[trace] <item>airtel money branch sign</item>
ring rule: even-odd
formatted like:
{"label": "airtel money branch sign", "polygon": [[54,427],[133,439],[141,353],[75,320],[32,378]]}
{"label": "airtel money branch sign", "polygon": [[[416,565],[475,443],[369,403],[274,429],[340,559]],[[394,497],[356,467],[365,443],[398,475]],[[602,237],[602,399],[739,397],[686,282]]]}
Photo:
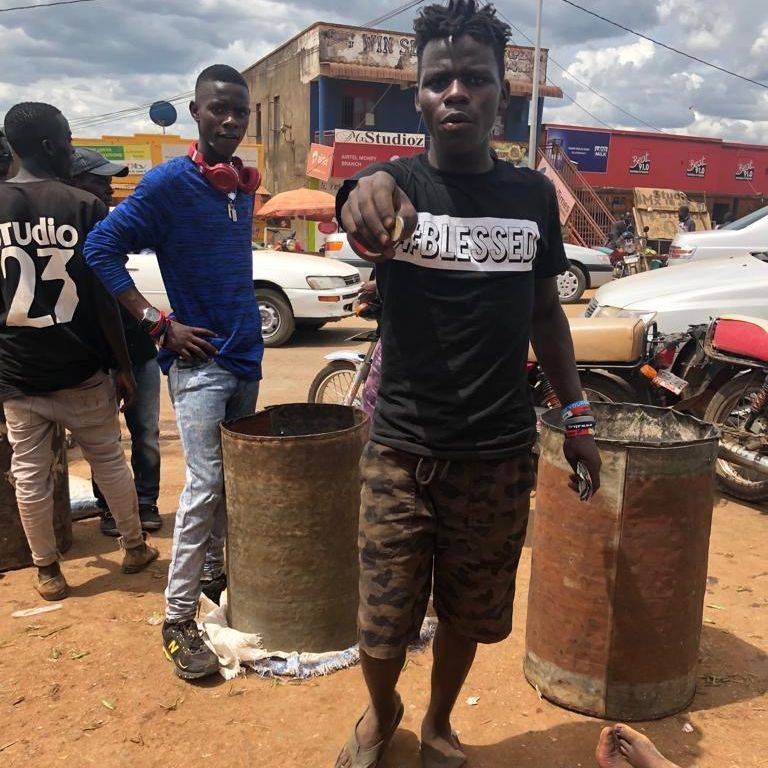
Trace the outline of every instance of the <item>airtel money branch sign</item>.
{"label": "airtel money branch sign", "polygon": [[348,179],[371,164],[391,161],[401,157],[409,157],[426,151],[426,139],[424,134],[414,133],[336,129],[333,150],[332,177],[340,179]]}

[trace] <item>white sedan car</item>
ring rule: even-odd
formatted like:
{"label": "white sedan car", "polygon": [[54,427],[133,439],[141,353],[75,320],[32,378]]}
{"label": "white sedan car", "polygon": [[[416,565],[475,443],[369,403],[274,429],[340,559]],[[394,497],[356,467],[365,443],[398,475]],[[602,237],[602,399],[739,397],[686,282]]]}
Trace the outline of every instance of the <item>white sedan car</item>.
{"label": "white sedan car", "polygon": [[[607,253],[594,249],[566,243],[565,248],[570,268],[556,279],[561,303],[577,303],[586,289],[599,287],[613,279],[613,269]],[[345,232],[329,235],[324,246],[326,255],[356,267],[364,280],[369,280],[372,270],[372,264],[358,256],[350,247]]]}
{"label": "white sedan car", "polygon": [[725,314],[747,315],[768,320],[768,254],[761,253],[682,264],[674,268],[659,269],[623,278],[601,288],[590,302],[585,313],[589,317],[635,317],[655,320],[661,333],[678,333],[686,331],[689,326],[708,323],[712,319]]}
{"label": "white sedan car", "polygon": [[768,249],[768,205],[751,213],[716,230],[695,231],[677,234],[670,247],[668,265],[673,266],[692,261],[697,261],[734,256],[741,256]]}
{"label": "white sedan car", "polygon": [[[254,248],[253,256],[254,289],[259,301],[265,346],[279,346],[289,341],[297,326],[317,329],[329,322],[337,321],[352,314],[352,307],[360,289],[360,274],[355,268],[342,262],[313,255]],[[127,266],[139,291],[156,307],[167,312],[172,312],[155,255],[151,250],[129,255]]]}

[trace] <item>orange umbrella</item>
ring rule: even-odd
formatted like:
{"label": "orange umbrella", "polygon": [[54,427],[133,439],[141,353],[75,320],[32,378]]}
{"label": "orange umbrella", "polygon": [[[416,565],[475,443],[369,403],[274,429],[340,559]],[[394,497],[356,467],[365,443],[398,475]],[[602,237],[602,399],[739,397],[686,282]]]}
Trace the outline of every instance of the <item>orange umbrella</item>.
{"label": "orange umbrella", "polygon": [[330,220],[335,214],[335,196],[324,191],[301,188],[277,194],[262,206],[254,215],[259,218],[300,218],[316,220]]}

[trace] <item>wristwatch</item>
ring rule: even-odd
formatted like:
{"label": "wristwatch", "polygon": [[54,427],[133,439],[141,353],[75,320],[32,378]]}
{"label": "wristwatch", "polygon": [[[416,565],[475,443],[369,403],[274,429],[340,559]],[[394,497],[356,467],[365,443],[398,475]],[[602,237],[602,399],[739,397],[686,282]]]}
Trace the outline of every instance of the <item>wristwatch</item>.
{"label": "wristwatch", "polygon": [[162,319],[162,313],[157,309],[151,306],[143,309],[142,317],[139,322],[140,326],[145,332],[150,333]]}

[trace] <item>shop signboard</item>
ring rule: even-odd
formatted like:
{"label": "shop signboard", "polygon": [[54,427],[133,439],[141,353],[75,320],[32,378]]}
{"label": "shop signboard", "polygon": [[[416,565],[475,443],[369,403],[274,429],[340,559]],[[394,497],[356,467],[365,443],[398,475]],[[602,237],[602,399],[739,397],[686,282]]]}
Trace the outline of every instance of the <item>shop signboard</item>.
{"label": "shop signboard", "polygon": [[306,173],[308,177],[315,178],[327,182],[331,176],[334,151],[333,147],[312,143],[307,156]]}
{"label": "shop signboard", "polygon": [[151,148],[149,144],[77,144],[77,145],[97,152],[110,162],[123,163],[128,165],[130,175],[142,175],[152,168]]}
{"label": "shop signboard", "polygon": [[420,133],[390,132],[371,130],[335,129],[334,138],[336,143],[346,143],[375,144],[414,148],[423,151],[426,147],[426,138],[424,134]]}
{"label": "shop signboard", "polygon": [[707,165],[707,160],[706,156],[700,156],[702,157],[689,159],[686,170],[686,176],[690,178],[704,179],[706,175]]}
{"label": "shop signboard", "polygon": [[[362,29],[337,25],[322,25],[319,31],[319,63],[347,64],[401,70],[415,81],[417,65],[415,36],[411,34],[401,34],[372,29]],[[505,80],[532,82],[534,48],[510,45],[505,50]],[[541,55],[540,82],[543,86],[546,82],[548,51],[542,48]],[[306,45],[314,44],[314,39],[308,38]]]}
{"label": "shop signboard", "polygon": [[637,175],[649,175],[651,170],[651,156],[649,151],[633,153],[629,167],[629,173]]}
{"label": "shop signboard", "polygon": [[392,161],[401,157],[409,157],[423,152],[425,147],[386,144],[337,142],[333,145],[333,156],[332,177],[339,179],[349,178],[370,165],[375,163]]}
{"label": "shop signboard", "polygon": [[737,181],[743,181],[750,182],[754,180],[755,172],[755,165],[752,159],[740,161],[737,165],[735,177]]}
{"label": "shop signboard", "polygon": [[610,133],[598,131],[580,130],[564,128],[547,128],[547,143],[551,145],[557,143],[569,159],[576,164],[580,171],[590,173],[605,173],[608,165],[611,137]]}
{"label": "shop signboard", "polygon": [[570,190],[551,166],[547,159],[542,157],[538,163],[537,170],[545,175],[553,182],[557,196],[559,208],[560,221],[561,225],[565,224],[570,216],[573,209],[576,204],[576,199]]}

